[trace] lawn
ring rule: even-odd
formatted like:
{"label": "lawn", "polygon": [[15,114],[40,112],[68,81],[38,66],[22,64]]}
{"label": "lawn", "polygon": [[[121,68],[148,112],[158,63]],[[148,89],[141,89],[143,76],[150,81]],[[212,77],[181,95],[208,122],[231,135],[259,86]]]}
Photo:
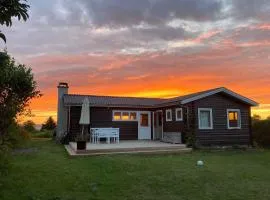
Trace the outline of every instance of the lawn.
{"label": "lawn", "polygon": [[[84,157],[70,158],[65,151],[63,146],[54,144],[52,141],[32,141],[27,145],[28,150],[22,152],[18,151],[14,152],[11,157],[11,168],[9,174],[3,181],[5,184],[0,187],[0,199],[4,200],[29,199],[35,200],[64,199],[82,200],[95,199],[112,199],[119,200],[126,199],[133,200],[151,199],[160,200],[180,199],[197,200],[221,199],[244,200],[255,199],[266,200],[270,199],[270,151],[240,151],[204,152],[198,151],[186,154],[162,155],[117,155],[90,157]],[[200,159],[204,160],[206,166],[200,167],[196,166],[196,161]]]}

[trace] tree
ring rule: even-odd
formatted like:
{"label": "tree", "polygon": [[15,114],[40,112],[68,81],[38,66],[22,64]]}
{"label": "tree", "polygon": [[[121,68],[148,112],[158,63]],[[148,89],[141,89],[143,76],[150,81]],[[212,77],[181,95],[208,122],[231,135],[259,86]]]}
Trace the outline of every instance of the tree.
{"label": "tree", "polygon": [[28,131],[30,132],[34,132],[36,130],[35,127],[35,123],[31,120],[27,120],[27,121],[23,123],[23,128]]}
{"label": "tree", "polygon": [[252,134],[254,142],[256,142],[256,146],[257,145],[264,147],[270,147],[270,120],[264,119],[266,120],[259,120],[255,121],[252,125]]}
{"label": "tree", "polygon": [[[8,27],[12,26],[12,17],[17,17],[20,22],[21,18],[22,20],[26,21],[29,17],[28,13],[27,13],[30,6],[27,4],[27,0],[0,0],[0,23],[1,25],[5,25]],[[6,38],[4,34],[0,31],[0,38],[4,40],[6,43]]]}
{"label": "tree", "polygon": [[45,130],[44,129],[48,130],[52,130],[56,128],[56,123],[51,116],[46,120],[47,121],[43,124],[42,125],[42,126],[41,130]]}
{"label": "tree", "polygon": [[256,114],[255,113],[252,117],[252,124],[253,124],[261,120],[261,116]]}
{"label": "tree", "polygon": [[27,109],[31,99],[36,98],[41,96],[40,90],[37,90],[37,85],[34,79],[33,72],[32,74],[31,68],[27,68],[25,65],[17,64],[16,65],[15,60],[8,55],[7,52],[0,52],[0,141],[4,142],[3,141],[3,137],[7,134],[8,127],[13,123],[14,123],[18,114],[22,114]]}

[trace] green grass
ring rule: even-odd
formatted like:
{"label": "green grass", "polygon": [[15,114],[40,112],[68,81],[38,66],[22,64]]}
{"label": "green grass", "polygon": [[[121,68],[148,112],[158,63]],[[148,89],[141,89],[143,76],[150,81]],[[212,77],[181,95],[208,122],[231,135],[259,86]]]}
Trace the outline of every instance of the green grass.
{"label": "green grass", "polygon": [[52,132],[54,131],[48,130],[45,130],[41,131],[36,131],[31,133],[31,137],[34,138],[52,138],[53,133]]}
{"label": "green grass", "polygon": [[[54,144],[52,141],[33,141],[28,144],[28,148],[32,148],[33,152],[16,153],[11,156],[11,162],[12,166],[8,175],[3,179],[4,185],[1,186],[0,199],[4,200],[25,199],[39,199],[43,200],[56,199],[75,199],[79,200],[98,199],[113,199],[117,200],[128,199],[134,199],[138,200],[147,199],[163,200],[178,199],[199,200],[219,199],[246,200],[253,199],[268,200],[270,196],[270,151],[235,151],[213,152],[203,152],[199,151],[187,154],[161,155],[117,155],[90,157],[81,157],[73,158],[69,157],[62,146]],[[204,160],[206,166],[202,167],[196,166],[196,161],[200,159]]]}

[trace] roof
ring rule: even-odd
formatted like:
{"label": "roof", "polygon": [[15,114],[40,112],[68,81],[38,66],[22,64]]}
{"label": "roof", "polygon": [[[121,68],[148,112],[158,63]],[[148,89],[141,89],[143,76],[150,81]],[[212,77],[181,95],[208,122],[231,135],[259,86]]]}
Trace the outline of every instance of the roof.
{"label": "roof", "polygon": [[216,88],[199,92],[186,95],[167,99],[157,98],[152,98],[132,97],[128,97],[106,96],[87,95],[69,94],[65,94],[63,98],[65,105],[81,105],[84,99],[88,98],[90,105],[95,106],[103,106],[126,107],[158,107],[179,104],[185,104],[194,101],[219,93],[224,93],[237,99],[242,102],[247,104],[251,106],[256,106],[259,104],[252,100],[234,92],[224,87],[219,87],[221,88]]}
{"label": "roof", "polygon": [[125,97],[109,96],[105,96],[85,95],[69,94],[65,94],[64,97],[64,104],[72,105],[73,104],[81,104],[84,99],[84,98],[88,98],[89,102],[90,105],[105,106],[117,106],[122,107],[120,106],[131,107],[153,107],[153,106],[163,102],[166,99],[155,98],[151,98],[131,97]]}
{"label": "roof", "polygon": [[219,87],[221,88],[217,88],[201,92],[189,95],[188,95],[184,98],[181,101],[182,104],[184,104],[201,99],[218,93],[224,93],[229,96],[233,97],[236,99],[237,99],[242,102],[251,106],[258,106],[258,103],[250,99],[232,91],[224,87]]}
{"label": "roof", "polygon": [[187,100],[187,99],[195,97],[200,95],[205,94],[207,93],[215,90],[219,88],[214,88],[216,89],[212,89],[198,92],[185,95],[172,98],[167,99],[163,99],[165,100],[161,103],[163,104],[172,103],[181,101],[181,102],[183,105],[182,101]]}

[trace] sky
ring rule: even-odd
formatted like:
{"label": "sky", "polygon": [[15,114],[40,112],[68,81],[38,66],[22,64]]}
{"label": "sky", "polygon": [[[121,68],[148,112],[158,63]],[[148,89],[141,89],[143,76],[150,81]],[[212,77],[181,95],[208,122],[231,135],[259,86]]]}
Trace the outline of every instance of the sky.
{"label": "sky", "polygon": [[265,118],[270,115],[270,0],[264,0],[136,0],[48,0],[44,1],[34,0],[29,0],[30,8],[29,13],[31,18],[26,22],[20,22],[15,19],[12,28],[1,27],[7,38],[7,45],[0,41],[0,48],[6,47],[8,51],[18,62],[23,63],[32,68],[39,88],[44,96],[31,102],[32,115],[31,119],[40,125],[49,116],[56,118],[57,102],[57,84],[61,81],[69,82],[69,93],[105,95],[157,97],[167,98],[223,86],[261,103],[259,107],[252,109],[252,114],[258,114]]}

